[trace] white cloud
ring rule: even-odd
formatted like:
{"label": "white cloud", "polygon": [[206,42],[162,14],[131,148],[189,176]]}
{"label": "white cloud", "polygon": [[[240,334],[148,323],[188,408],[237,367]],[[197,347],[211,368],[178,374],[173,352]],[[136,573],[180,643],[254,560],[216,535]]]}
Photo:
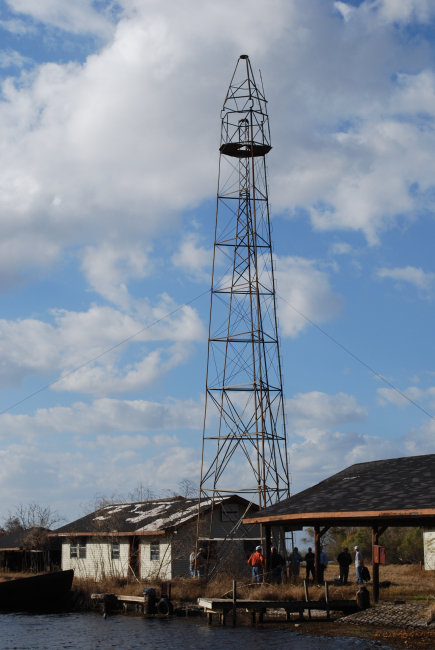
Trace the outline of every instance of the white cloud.
{"label": "white cloud", "polygon": [[340,1],[336,1],[335,3],[334,1],[334,6],[340,13],[346,22],[351,18],[352,14],[356,11],[355,7],[349,5],[345,3]]}
{"label": "white cloud", "polygon": [[[0,416],[1,428],[1,437],[5,439],[21,437],[32,439],[36,436],[64,433],[70,433],[87,435],[94,434],[105,434],[105,437],[99,438],[99,444],[109,440],[107,433],[146,431],[154,431],[186,428],[201,429],[203,419],[203,401],[189,400],[185,401],[168,399],[166,403],[151,402],[144,400],[119,400],[100,397],[89,404],[78,402],[69,407],[58,406],[46,409],[38,409],[34,415],[14,415],[7,413]],[[169,438],[158,438],[154,441],[156,445],[175,443]]]}
{"label": "white cloud", "polygon": [[435,454],[435,420],[429,420],[420,427],[418,428],[414,428],[407,434],[403,436],[402,440],[409,455]]}
{"label": "white cloud", "polygon": [[381,19],[390,22],[402,22],[415,21],[424,23],[428,23],[435,15],[435,9],[432,0],[375,0],[373,3],[366,0],[365,5],[370,9],[374,9],[378,11]]}
{"label": "white cloud", "polygon": [[191,234],[184,238],[180,245],[178,252],[173,255],[172,260],[174,266],[181,269],[198,280],[206,280],[210,275],[211,267],[213,256],[213,249],[209,250],[199,245],[195,235]]}
{"label": "white cloud", "polygon": [[33,500],[43,504],[47,504],[67,516],[70,521],[83,515],[83,504],[88,502],[97,493],[112,494],[116,492],[127,493],[135,488],[140,482],[145,483],[158,493],[168,489],[175,489],[183,478],[198,478],[200,464],[200,450],[179,445],[165,449],[156,455],[145,455],[147,446],[141,450],[132,448],[121,452],[119,444],[111,453],[110,446],[105,448],[104,455],[99,453],[97,457],[83,449],[75,453],[59,451],[30,444],[12,444],[0,451],[0,485],[3,507],[0,515],[7,515],[7,509],[22,502],[28,502],[30,493]]}
{"label": "white cloud", "polygon": [[109,37],[113,31],[113,26],[108,18],[94,8],[92,0],[74,0],[74,3],[67,0],[39,0],[36,3],[31,0],[6,0],[10,8],[15,12],[19,14],[23,14],[43,23],[74,33],[93,33],[105,37]]}
{"label": "white cloud", "polygon": [[[403,396],[395,390],[391,388],[378,388],[376,392],[378,396],[378,402],[381,406],[385,406],[388,402],[400,407],[408,406],[412,403],[408,400],[415,402],[421,402],[426,400],[435,399],[435,387],[431,387],[425,390],[415,386],[411,386],[401,391],[406,397]],[[429,405],[433,406],[433,402]],[[407,396],[410,399],[406,399]]]}
{"label": "white cloud", "polygon": [[143,304],[141,314],[135,318],[113,308],[94,305],[86,312],[75,312],[64,310],[52,310],[54,324],[32,319],[12,321],[0,320],[0,352],[2,359],[0,370],[0,383],[8,386],[19,385],[26,375],[45,376],[60,370],[65,374],[143,329],[142,333],[132,339],[131,343],[166,341],[173,342],[169,347],[161,347],[141,354],[141,360],[122,369],[118,367],[119,357],[129,348],[126,343],[53,386],[54,390],[91,391],[101,395],[108,391],[120,392],[138,389],[160,377],[176,365],[185,361],[190,353],[190,344],[205,337],[204,327],[195,310],[190,307],[184,307],[174,315],[160,322],[158,326],[146,327],[177,308],[169,296],[163,294],[159,303],[153,307]]}
{"label": "white cloud", "polygon": [[329,252],[334,255],[353,254],[355,251],[351,245],[347,243],[343,242],[336,242],[332,244],[331,244]]}
{"label": "white cloud", "polygon": [[153,385],[172,369],[182,363],[187,361],[191,354],[191,350],[189,346],[179,343],[168,348],[155,350],[146,355],[141,361],[126,366],[121,369],[117,365],[113,365],[109,362],[103,366],[90,364],[68,376],[52,386],[52,390],[86,393],[97,395],[105,395],[113,393],[122,393],[140,390],[147,386]]}
{"label": "white cloud", "polygon": [[358,405],[354,396],[343,393],[339,393],[335,395],[330,395],[317,391],[296,394],[293,398],[287,400],[286,405],[286,410],[292,427],[296,429],[305,428],[327,428],[336,427],[353,422],[361,422],[365,420],[368,414],[366,408]]}
{"label": "white cloud", "polygon": [[152,267],[147,255],[142,249],[140,245],[121,245],[107,242],[103,242],[99,247],[93,246],[86,247],[82,252],[82,268],[91,287],[109,301],[126,309],[131,306],[132,298],[129,293],[126,283],[132,278],[140,279],[145,277],[150,271]]}
{"label": "white cloud", "polygon": [[101,435],[97,437],[97,444],[111,450],[137,450],[149,445],[150,441],[148,437],[138,434],[135,436],[124,435],[120,436],[115,436]]}
{"label": "white cloud", "polygon": [[[276,259],[277,267],[275,276],[277,280],[277,293],[308,318],[318,323],[335,318],[341,313],[344,303],[342,296],[333,292],[327,274],[323,271],[318,269],[316,261],[298,257],[282,257]],[[309,323],[289,306],[279,299],[279,307],[280,329],[284,336],[297,336]]]}
{"label": "white cloud", "polygon": [[357,463],[403,456],[404,454],[396,442],[386,440],[380,437],[364,435],[353,431],[342,433],[326,430],[318,430],[315,435],[309,435],[301,441],[294,442],[289,446],[291,471],[293,479],[292,492],[295,493],[310,486],[351,465]]}
{"label": "white cloud", "polygon": [[0,67],[5,68],[12,66],[20,68],[25,64],[30,62],[32,60],[22,55],[16,51],[10,50],[8,51],[0,51]]}
{"label": "white cloud", "polygon": [[[263,2],[174,2],[159,4],[134,0],[125,3],[117,26],[89,2],[10,0],[10,6],[16,11],[65,29],[109,34],[106,46],[82,64],[39,64],[31,74],[24,73],[16,86],[12,78],[4,81],[0,115],[0,126],[4,135],[0,151],[0,205],[3,236],[0,246],[0,284],[11,284],[31,267],[44,268],[58,260],[65,246],[98,247],[107,239],[146,248],[163,229],[177,226],[177,214],[216,194],[218,113],[236,58],[243,49],[250,53],[254,67],[261,65],[273,114],[272,130],[275,146],[269,157],[271,195],[278,210],[306,209],[316,229],[360,229],[372,243],[400,217],[413,214],[416,207],[430,207],[435,165],[432,154],[435,134],[420,126],[422,112],[433,118],[435,102],[434,77],[430,65],[424,43],[413,43],[412,50],[396,38],[394,24],[384,20],[400,4],[395,14],[425,19],[425,3],[380,3],[374,8],[365,2],[353,11],[352,20],[344,22],[321,0],[307,0],[304,4],[271,0],[265,14]],[[101,283],[101,272],[85,265],[89,278],[113,299],[122,300],[124,277],[116,290]],[[190,273],[201,269],[204,252],[197,245]],[[189,265],[183,248],[175,261]],[[126,268],[137,274],[137,266],[126,263]],[[409,192],[411,186],[419,187],[414,196]],[[337,6],[346,13],[345,2]]]}
{"label": "white cloud", "polygon": [[[423,269],[410,266],[399,268],[380,268],[377,272],[377,276],[380,278],[389,278],[401,282],[407,282],[417,287],[420,297],[428,300],[432,299],[433,292],[435,285],[435,273],[431,272],[424,272]],[[400,285],[397,285],[400,289]]]}
{"label": "white cloud", "polygon": [[17,35],[21,35],[29,33],[34,33],[37,31],[34,25],[30,24],[26,21],[15,19],[11,19],[9,20],[0,20],[0,26],[5,30]]}

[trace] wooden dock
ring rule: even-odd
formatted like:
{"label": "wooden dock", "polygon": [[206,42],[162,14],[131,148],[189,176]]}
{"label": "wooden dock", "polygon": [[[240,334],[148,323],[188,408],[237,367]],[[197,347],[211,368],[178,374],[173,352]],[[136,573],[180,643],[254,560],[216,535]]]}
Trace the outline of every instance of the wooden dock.
{"label": "wooden dock", "polygon": [[316,610],[325,611],[327,620],[330,620],[330,611],[342,611],[345,613],[351,613],[358,610],[357,600],[330,600],[329,595],[328,584],[325,582],[325,600],[319,601],[313,601],[309,599],[308,588],[304,580],[305,600],[299,601],[284,601],[241,599],[236,598],[236,584],[234,580],[233,594],[233,598],[198,598],[198,606],[203,607],[207,615],[208,623],[211,624],[213,619],[213,615],[218,615],[220,624],[225,626],[227,614],[232,611],[233,617],[233,625],[236,625],[236,615],[237,609],[242,609],[251,614],[253,625],[257,619],[259,623],[263,622],[264,615],[268,610],[285,609],[287,620],[290,620],[291,613],[298,613],[300,621],[304,619],[304,612],[308,611],[308,617],[311,618],[311,611]]}

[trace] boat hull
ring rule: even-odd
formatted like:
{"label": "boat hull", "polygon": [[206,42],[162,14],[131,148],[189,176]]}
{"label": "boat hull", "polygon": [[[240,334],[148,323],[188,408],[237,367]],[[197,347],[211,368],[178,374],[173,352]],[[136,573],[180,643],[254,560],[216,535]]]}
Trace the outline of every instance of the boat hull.
{"label": "boat hull", "polygon": [[32,609],[32,610],[52,608],[63,608],[67,603],[70,595],[74,574],[74,570],[66,570],[13,580],[0,583],[0,609],[27,610]]}

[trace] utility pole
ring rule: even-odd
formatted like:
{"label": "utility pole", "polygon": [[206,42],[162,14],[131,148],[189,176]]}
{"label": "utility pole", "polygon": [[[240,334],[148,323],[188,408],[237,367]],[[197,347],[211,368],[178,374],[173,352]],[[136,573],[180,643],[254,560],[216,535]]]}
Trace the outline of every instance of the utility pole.
{"label": "utility pole", "polygon": [[[278,328],[275,273],[269,207],[266,156],[272,149],[264,88],[256,83],[248,55],[241,55],[238,61],[221,112],[221,137],[209,327],[204,421],[199,506],[206,501],[213,506],[225,496],[235,493],[264,508],[290,495],[282,373]],[[243,538],[240,524],[234,537]],[[285,548],[285,539],[279,545]]]}

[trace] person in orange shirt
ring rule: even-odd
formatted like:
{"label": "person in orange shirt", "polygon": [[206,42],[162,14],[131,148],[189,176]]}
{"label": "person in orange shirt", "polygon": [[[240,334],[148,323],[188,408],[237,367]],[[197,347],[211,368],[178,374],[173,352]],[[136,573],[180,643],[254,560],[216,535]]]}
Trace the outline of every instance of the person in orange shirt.
{"label": "person in orange shirt", "polygon": [[263,572],[265,563],[264,558],[262,554],[262,550],[261,546],[257,546],[255,551],[248,560],[248,564],[252,567],[252,583],[261,583],[263,580]]}

